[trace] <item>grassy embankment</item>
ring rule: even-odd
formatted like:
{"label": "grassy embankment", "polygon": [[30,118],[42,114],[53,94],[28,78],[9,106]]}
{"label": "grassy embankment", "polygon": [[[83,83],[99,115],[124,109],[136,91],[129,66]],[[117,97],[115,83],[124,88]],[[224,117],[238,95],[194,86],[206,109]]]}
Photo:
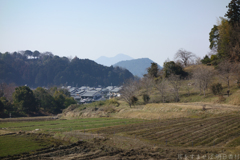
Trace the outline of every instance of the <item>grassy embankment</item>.
{"label": "grassy embankment", "polygon": [[[135,106],[129,107],[125,101],[119,100],[108,100],[104,102],[96,102],[91,104],[83,105],[76,106],[70,109],[66,109],[63,115],[65,118],[92,117],[104,117],[127,118],[154,119],[164,118],[183,117],[210,117],[216,115],[232,112],[239,112],[240,100],[240,90],[237,86],[236,82],[236,78],[232,78],[230,82],[230,94],[228,98],[227,93],[228,88],[226,83],[220,79],[218,75],[214,75],[211,82],[209,84],[206,94],[200,93],[199,88],[197,88],[194,80],[192,79],[188,80],[184,80],[181,82],[181,86],[179,90],[180,102],[174,102],[174,97],[171,91],[171,85],[166,91],[166,97],[167,103],[162,103],[161,96],[154,86],[150,92],[150,100],[148,104],[143,103],[142,95],[146,92],[143,87],[137,94],[138,101]],[[221,83],[223,87],[222,95],[214,95],[211,90],[211,84]],[[195,66],[191,66],[184,69],[191,75],[194,70]],[[203,111],[203,106],[206,105],[206,109],[207,110]]]}
{"label": "grassy embankment", "polygon": [[[240,99],[240,93],[239,89],[233,86],[231,89],[232,93],[228,98],[225,94],[223,99],[225,100],[219,101],[219,96],[216,96],[211,93],[210,90],[207,91],[206,96],[200,95],[197,91],[193,92],[188,96],[183,96],[187,94],[183,89],[180,93],[180,103],[157,103],[154,100],[158,99],[159,95],[156,91],[152,91],[150,98],[152,98],[152,102],[145,104],[139,95],[139,99],[138,103],[130,108],[124,101],[118,100],[109,100],[115,103],[111,104],[109,101],[105,102],[96,102],[91,104],[83,105],[76,106],[63,112],[63,117],[70,119],[72,118],[101,117],[127,118],[131,118],[146,119],[150,120],[153,119],[164,119],[184,117],[200,118],[215,116],[232,113],[239,113],[240,111],[239,103]],[[204,105],[207,107],[203,110]],[[116,102],[119,105],[115,105]]]}

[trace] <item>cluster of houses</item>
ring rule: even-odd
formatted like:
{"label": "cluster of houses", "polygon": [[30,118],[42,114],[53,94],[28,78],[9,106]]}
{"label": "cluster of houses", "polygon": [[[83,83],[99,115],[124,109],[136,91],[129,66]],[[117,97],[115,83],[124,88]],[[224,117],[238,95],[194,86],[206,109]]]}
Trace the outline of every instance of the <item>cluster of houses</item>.
{"label": "cluster of houses", "polygon": [[120,93],[119,93],[122,87],[113,86],[109,86],[105,88],[104,88],[100,86],[96,88],[92,87],[83,86],[79,88],[77,87],[73,87],[69,86],[64,89],[67,89],[70,93],[72,98],[73,97],[79,104],[92,103],[90,102],[100,101],[108,99],[115,97],[120,97]]}

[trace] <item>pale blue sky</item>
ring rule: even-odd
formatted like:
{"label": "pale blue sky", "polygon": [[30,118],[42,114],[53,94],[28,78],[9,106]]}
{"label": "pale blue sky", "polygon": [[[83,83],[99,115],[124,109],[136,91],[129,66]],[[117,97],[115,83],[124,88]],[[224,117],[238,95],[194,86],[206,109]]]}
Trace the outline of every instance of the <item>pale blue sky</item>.
{"label": "pale blue sky", "polygon": [[197,56],[202,57],[209,53],[209,33],[213,25],[217,23],[217,18],[224,15],[227,11],[227,6],[230,0],[0,0],[0,52],[10,52],[24,50],[37,50],[41,52],[50,51],[55,55],[64,56],[76,56],[80,58],[86,58],[94,60],[101,56],[111,57],[121,53],[128,55],[134,58],[149,58],[158,63],[162,66],[164,61],[168,58],[172,60],[178,49],[183,48],[196,54]]}

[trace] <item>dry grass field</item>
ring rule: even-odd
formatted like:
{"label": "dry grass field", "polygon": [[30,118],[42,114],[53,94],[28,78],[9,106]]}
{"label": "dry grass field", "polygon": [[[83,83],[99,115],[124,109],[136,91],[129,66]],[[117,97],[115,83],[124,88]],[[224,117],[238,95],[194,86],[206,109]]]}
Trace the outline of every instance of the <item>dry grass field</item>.
{"label": "dry grass field", "polygon": [[[2,135],[1,141],[10,141],[10,139],[5,137],[11,136],[25,138],[29,137],[27,143],[28,145],[24,144],[26,150],[7,152],[10,155],[2,154],[2,159],[82,159],[161,159],[184,159],[185,157],[194,156],[192,159],[204,159],[208,158],[217,159],[227,156],[229,160],[233,156],[240,156],[240,110],[238,106],[226,104],[202,103],[198,103],[180,103],[158,104],[149,104],[142,106],[136,106],[130,109],[125,106],[115,107],[116,112],[107,114],[113,118],[82,118],[51,120],[34,121],[34,119],[25,121],[1,122],[0,125],[0,131],[18,133],[11,135]],[[91,114],[98,115],[96,110]],[[202,105],[207,105],[204,111]],[[35,128],[40,128],[36,132]],[[1,147],[8,147],[6,145]]]}

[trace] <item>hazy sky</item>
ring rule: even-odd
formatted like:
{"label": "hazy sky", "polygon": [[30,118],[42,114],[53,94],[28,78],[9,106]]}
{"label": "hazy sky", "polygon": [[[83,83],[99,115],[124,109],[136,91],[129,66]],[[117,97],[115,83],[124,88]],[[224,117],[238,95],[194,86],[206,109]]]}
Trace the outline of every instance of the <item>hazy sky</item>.
{"label": "hazy sky", "polygon": [[0,52],[10,52],[24,50],[37,50],[41,52],[49,51],[56,55],[60,56],[86,58],[94,60],[102,56],[112,57],[120,53],[128,55],[134,58],[149,58],[158,63],[162,66],[164,61],[168,58],[172,60],[178,49],[183,48],[196,54],[197,56],[202,57],[209,53],[209,33],[213,25],[217,23],[217,18],[224,15],[227,11],[227,6],[230,0],[0,0]]}

